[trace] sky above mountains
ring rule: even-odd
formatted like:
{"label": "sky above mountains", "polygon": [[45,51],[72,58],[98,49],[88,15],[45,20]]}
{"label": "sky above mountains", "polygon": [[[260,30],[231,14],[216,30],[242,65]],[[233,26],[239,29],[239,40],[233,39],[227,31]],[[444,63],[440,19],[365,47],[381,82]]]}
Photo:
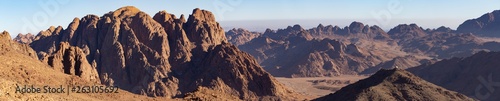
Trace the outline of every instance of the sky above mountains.
{"label": "sky above mountains", "polygon": [[3,1],[0,5],[2,14],[0,17],[0,30],[8,30],[13,37],[19,33],[32,33],[37,34],[40,30],[44,30],[51,26],[61,26],[65,28],[76,17],[80,18],[88,14],[94,14],[100,16],[106,13],[128,5],[135,6],[145,12],[152,16],[159,11],[164,10],[174,14],[178,17],[182,14],[189,15],[195,7],[211,11],[215,14],[216,18],[226,30],[233,27],[240,27],[256,31],[261,31],[267,28],[284,28],[289,25],[300,24],[305,28],[316,27],[320,22],[324,25],[333,25],[346,26],[353,21],[359,21],[371,25],[377,25],[387,30],[399,24],[408,23],[415,23],[425,28],[436,28],[440,26],[446,26],[454,29],[465,20],[478,17],[485,13],[500,9],[500,0],[444,0],[434,1],[412,0],[324,0],[202,0],[198,1],[190,0],[159,0],[137,1],[127,0],[123,1],[73,0],[42,0],[38,1],[18,0]]}

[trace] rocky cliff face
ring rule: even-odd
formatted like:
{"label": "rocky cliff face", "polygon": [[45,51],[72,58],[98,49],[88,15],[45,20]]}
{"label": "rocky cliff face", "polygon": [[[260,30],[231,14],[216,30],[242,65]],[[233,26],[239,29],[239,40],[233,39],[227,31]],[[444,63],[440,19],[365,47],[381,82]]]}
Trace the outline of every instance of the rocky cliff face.
{"label": "rocky cliff face", "polygon": [[97,74],[95,61],[93,65],[87,62],[86,55],[81,49],[77,47],[71,46],[66,42],[64,42],[59,45],[60,48],[53,54],[49,56],[44,57],[43,56],[41,61],[42,61],[55,69],[55,70],[66,74],[79,76],[80,77],[84,80],[90,81],[93,82],[100,83],[99,75]]}
{"label": "rocky cliff face", "polygon": [[404,70],[400,69],[392,69],[390,70],[380,70],[376,73],[368,78],[361,80],[357,82],[344,87],[334,93],[313,100],[316,101],[353,101],[384,100],[451,100],[470,101],[474,100],[462,94],[452,91],[446,89],[435,85],[424,80]]}
{"label": "rocky cliff face", "polygon": [[[48,63],[61,61],[55,58],[51,61],[50,57],[61,57],[59,54],[64,54],[62,60],[64,66],[66,57],[76,60],[81,60],[82,66],[86,63],[90,63],[97,71],[101,84],[115,85],[125,90],[140,94],[152,96],[180,97],[198,90],[198,86],[222,93],[238,97],[242,99],[286,99],[291,97],[292,92],[285,88],[259,66],[253,58],[247,54],[240,51],[228,42],[225,36],[224,31],[216,21],[212,13],[204,10],[195,9],[186,21],[182,14],[179,19],[163,10],[151,17],[135,7],[127,6],[108,13],[101,17],[89,14],[81,19],[74,19],[66,29],[52,27],[45,31],[40,32],[30,45],[43,56],[49,56]],[[67,43],[64,45],[54,45],[60,43]],[[66,45],[73,46],[68,49]]]}
{"label": "rocky cliff face", "polygon": [[500,92],[494,90],[500,86],[500,76],[495,73],[500,70],[498,61],[500,58],[500,52],[479,52],[469,57],[463,58],[455,58],[443,60],[435,63],[431,65],[423,65],[407,70],[426,80],[442,87],[462,93],[468,96],[481,100],[489,101],[493,101],[500,100],[500,96],[493,96],[500,94]]}
{"label": "rocky cliff face", "polygon": [[466,21],[459,25],[459,26],[457,29],[458,32],[467,33],[474,33],[474,34],[479,36],[496,37],[500,37],[500,29],[498,29],[500,26],[500,10],[495,10],[495,11],[488,13],[487,13],[483,15],[478,18],[474,19],[470,19]]}

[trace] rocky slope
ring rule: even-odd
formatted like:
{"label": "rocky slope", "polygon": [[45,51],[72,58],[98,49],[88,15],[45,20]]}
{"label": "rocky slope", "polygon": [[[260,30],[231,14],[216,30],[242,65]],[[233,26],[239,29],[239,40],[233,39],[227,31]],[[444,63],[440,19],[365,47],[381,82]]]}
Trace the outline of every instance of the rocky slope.
{"label": "rocky slope", "polygon": [[497,75],[496,72],[500,71],[498,60],[500,59],[500,52],[479,52],[470,57],[462,58],[455,58],[443,60],[431,65],[423,65],[413,68],[409,69],[409,71],[422,78],[437,85],[441,86],[448,89],[456,91],[477,99],[482,100],[489,101],[493,101],[500,100],[500,97],[493,95],[499,95],[500,93],[494,89],[500,89],[500,75]]}
{"label": "rocky slope", "polygon": [[[237,97],[241,99],[259,99],[280,100],[297,98],[292,91],[288,90],[275,80],[271,75],[264,71],[250,55],[240,51],[234,46],[228,43],[224,31],[215,20],[214,16],[211,12],[195,8],[186,21],[182,14],[179,19],[165,11],[160,11],[152,17],[136,8],[131,6],[127,6],[108,13],[100,17],[93,15],[88,15],[80,19],[76,18],[68,25],[67,29],[52,27],[38,34],[30,45],[39,53],[41,60],[56,64],[61,63],[65,65],[67,56],[70,61],[75,61],[69,68],[81,66],[87,67],[87,63],[91,63],[90,67],[96,69],[101,83],[107,85],[114,85],[131,92],[150,96],[183,97],[196,91],[200,87]],[[50,58],[53,57],[62,57],[58,54],[64,54],[63,58]]]}
{"label": "rocky slope", "polygon": [[226,32],[226,36],[229,42],[234,45],[237,46],[244,44],[261,35],[261,33],[257,32],[251,32],[245,29],[239,28],[238,29],[234,28]]}
{"label": "rocky slope", "polygon": [[349,85],[342,88],[338,91],[334,93],[313,100],[316,101],[358,101],[381,100],[459,100],[461,101],[474,100],[462,94],[452,91],[446,89],[435,85],[424,80],[404,70],[400,69],[393,69],[389,70],[380,70],[376,73],[368,78],[359,81],[355,83]]}
{"label": "rocky slope", "polygon": [[26,44],[21,44],[11,40],[10,34],[6,31],[4,31],[0,33],[0,49],[3,51],[0,51],[0,54],[8,54],[9,52],[13,52],[21,54],[28,56],[32,58],[38,58],[35,51]]}
{"label": "rocky slope", "polygon": [[500,10],[495,10],[495,11],[488,13],[485,14],[479,17],[480,18],[470,19],[468,20],[459,25],[457,29],[458,32],[467,33],[472,33],[479,36],[494,37],[500,37],[500,29],[498,29],[500,26]]}

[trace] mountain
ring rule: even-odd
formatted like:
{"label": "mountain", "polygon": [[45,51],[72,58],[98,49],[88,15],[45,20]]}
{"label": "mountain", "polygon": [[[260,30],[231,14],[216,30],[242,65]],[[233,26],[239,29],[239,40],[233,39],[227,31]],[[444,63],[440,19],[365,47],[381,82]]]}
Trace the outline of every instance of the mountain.
{"label": "mountain", "polygon": [[373,66],[377,63],[384,61],[385,57],[375,55],[354,44],[347,44],[339,41],[326,38],[324,39],[315,39],[308,31],[303,29],[300,25],[293,25],[295,26],[290,26],[285,29],[279,29],[276,31],[268,29],[263,35],[245,44],[239,46],[240,49],[251,54],[253,56],[259,61],[262,66],[274,76],[287,77],[311,77],[332,76],[346,74],[356,74],[362,71],[368,67]]}
{"label": "mountain", "polygon": [[[215,92],[242,99],[264,100],[263,99],[275,100],[298,99],[293,91],[289,90],[279,83],[268,73],[262,69],[254,58],[238,49],[233,45],[228,43],[224,31],[211,12],[195,8],[186,21],[183,14],[178,18],[164,11],[160,11],[152,17],[136,8],[131,6],[127,6],[105,14],[100,17],[93,15],[88,15],[80,19],[76,18],[68,25],[67,30],[60,27],[52,27],[39,33],[30,45],[35,50],[42,61],[46,60],[49,65],[59,68],[58,64],[63,63],[63,69],[73,69],[72,65],[78,71],[77,67],[90,67],[96,70],[101,83],[105,85],[114,85],[133,93],[150,96],[179,98],[186,97],[194,98],[203,97],[196,92]],[[67,63],[66,58],[74,60],[75,64]],[[92,73],[93,69],[81,71]],[[60,58],[61,51],[65,55]]]}
{"label": "mountain", "polygon": [[250,41],[255,38],[256,38],[262,34],[258,32],[251,32],[245,29],[239,28],[238,29],[234,28],[226,32],[226,36],[229,42],[234,45],[237,46],[241,45]]}
{"label": "mountain", "polygon": [[485,47],[491,45],[500,45],[500,43],[496,42],[486,42],[482,40],[476,36],[470,33],[466,34],[461,33],[442,26],[436,29],[432,29],[424,30],[416,24],[411,24],[409,25],[404,24],[396,26],[387,33],[396,40],[401,47],[404,52],[415,54],[419,54],[431,57],[440,59],[444,59],[456,57],[465,57],[470,56],[480,51],[497,51],[500,49],[493,47]]}
{"label": "mountain", "polygon": [[422,78],[426,80],[435,84],[451,90],[459,92],[466,95],[480,100],[491,101],[495,101],[500,100],[500,96],[493,96],[500,94],[500,92],[494,90],[500,86],[500,75],[497,75],[496,72],[500,71],[498,60],[500,59],[500,52],[486,52],[482,51],[471,56],[463,58],[458,58],[446,59],[435,63],[430,65],[423,65],[413,68],[407,70]]}
{"label": "mountain", "polygon": [[401,24],[393,28],[387,32],[391,37],[391,38],[395,39],[406,40],[418,38],[426,36],[427,34],[422,28],[415,24],[411,24],[409,25],[405,24]]}
{"label": "mountain", "polygon": [[394,69],[388,70],[382,69],[377,72],[373,75],[365,79],[361,80],[357,82],[344,87],[334,93],[313,100],[316,101],[354,101],[383,100],[427,100],[425,101],[434,100],[460,100],[458,101],[474,100],[462,94],[452,91],[446,89],[435,85],[424,80],[404,70],[400,69]]}
{"label": "mountain", "polygon": [[498,29],[500,26],[500,10],[495,10],[495,11],[488,13],[485,14],[479,17],[480,18],[470,19],[468,20],[459,25],[457,29],[458,32],[467,33],[472,33],[479,36],[492,37],[500,37],[500,29]]}
{"label": "mountain", "polygon": [[33,40],[35,37],[33,34],[29,33],[27,34],[18,34],[13,40],[20,43],[26,44],[30,44]]}
{"label": "mountain", "polygon": [[321,39],[326,38],[336,39],[336,37],[354,38],[364,38],[381,40],[385,40],[390,39],[389,35],[379,27],[375,25],[374,26],[364,25],[363,23],[354,21],[348,26],[343,27],[345,28],[341,28],[337,26],[327,25],[329,26],[324,26],[320,23],[317,27],[313,28],[307,30],[313,37]]}

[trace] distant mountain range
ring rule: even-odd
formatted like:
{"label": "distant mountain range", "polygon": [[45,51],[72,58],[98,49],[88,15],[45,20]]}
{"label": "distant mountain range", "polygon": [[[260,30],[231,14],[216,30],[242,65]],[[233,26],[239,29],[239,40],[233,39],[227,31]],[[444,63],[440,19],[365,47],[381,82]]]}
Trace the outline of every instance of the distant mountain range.
{"label": "distant mountain range", "polygon": [[[471,21],[475,21],[483,23],[482,25],[492,26],[496,24],[495,19],[499,11],[494,11],[476,19],[468,20],[461,25],[458,30],[453,30],[447,27],[442,26],[435,29],[424,29],[415,24],[401,24],[386,32],[376,25],[372,26],[365,25],[359,22],[352,22],[349,26],[341,27],[329,25],[325,26],[320,24],[316,27],[309,29],[303,29],[300,25],[288,26],[288,28],[275,30],[268,29],[262,34],[249,35],[246,32],[244,35],[236,34],[231,34],[231,37],[239,37],[242,39],[253,39],[245,44],[232,42],[234,44],[238,44],[239,48],[255,57],[265,69],[275,76],[290,77],[307,77],[332,76],[346,74],[371,74],[381,68],[392,68],[396,66],[403,68],[408,68],[437,61],[441,59],[446,59],[456,57],[467,57],[481,51],[499,51],[500,49],[493,46],[500,46],[499,42],[481,40],[484,33],[494,32],[496,29],[477,27],[464,27]],[[464,29],[477,30],[473,32],[464,30]],[[489,19],[487,22],[479,19]],[[405,62],[395,62],[400,60]],[[332,47],[330,50],[326,47]],[[404,59],[407,58],[412,57],[412,59]],[[242,38],[246,36],[252,37]],[[353,52],[358,54],[350,54]]]}

